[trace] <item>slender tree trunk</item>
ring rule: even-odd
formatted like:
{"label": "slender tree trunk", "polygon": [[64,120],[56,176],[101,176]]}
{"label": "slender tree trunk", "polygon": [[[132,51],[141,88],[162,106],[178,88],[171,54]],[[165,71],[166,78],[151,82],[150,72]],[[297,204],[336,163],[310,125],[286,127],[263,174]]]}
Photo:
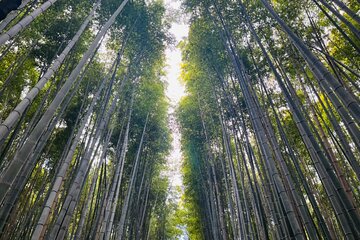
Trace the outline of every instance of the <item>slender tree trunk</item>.
{"label": "slender tree trunk", "polygon": [[[84,208],[81,214],[77,229],[76,238],[76,239],[80,239],[80,237],[82,233],[85,221],[85,219],[87,216],[89,211],[89,207],[91,198],[94,194],[98,179],[100,169],[104,162],[106,157],[106,154],[109,142],[112,135],[113,129],[109,129],[105,142],[103,145],[102,153],[97,167],[96,166],[95,171],[92,177],[91,184],[88,196],[88,199],[86,200]],[[99,184],[98,188],[100,188],[101,181],[99,181]]]}
{"label": "slender tree trunk", "polygon": [[129,202],[132,195],[133,187],[135,179],[135,175],[136,177],[141,154],[142,152],[144,139],[147,128],[148,121],[149,117],[149,113],[148,113],[146,118],[145,123],[141,137],[135,160],[134,167],[133,165],[132,173],[130,181],[126,195],[123,205],[120,218],[116,236],[117,239],[122,239],[124,234],[124,231],[126,231],[125,226],[124,227],[127,214]]}
{"label": "slender tree trunk", "polygon": [[103,225],[103,229],[100,234],[100,239],[102,239],[103,233],[105,240],[110,239],[110,235],[113,227],[113,220],[115,215],[116,207],[117,206],[122,177],[125,161],[126,154],[128,147],[129,135],[130,125],[133,109],[134,94],[133,92],[129,110],[128,120],[124,136],[124,140],[122,146],[122,147],[118,161],[117,167],[115,175],[114,182],[110,195],[115,196],[109,200],[106,208],[104,220]]}

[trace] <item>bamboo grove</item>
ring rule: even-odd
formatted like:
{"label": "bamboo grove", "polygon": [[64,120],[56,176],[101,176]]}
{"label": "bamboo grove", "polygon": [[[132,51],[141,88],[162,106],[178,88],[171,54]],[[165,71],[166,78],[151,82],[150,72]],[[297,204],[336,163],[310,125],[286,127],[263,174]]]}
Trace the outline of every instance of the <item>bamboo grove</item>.
{"label": "bamboo grove", "polygon": [[160,0],[0,0],[0,239],[277,239],[360,239],[360,129],[360,85],[360,4],[358,0],[230,0],[184,0],[182,11],[189,17],[190,35],[179,44],[183,57],[181,78],[185,85],[187,95],[181,99],[175,114],[180,126],[183,157],[182,170],[185,191],[179,203],[172,203],[169,196],[169,180],[166,176],[166,158],[170,150],[171,134],[168,117],[168,100],[165,94],[165,49],[174,43],[169,30],[173,16],[167,16],[164,2]]}
{"label": "bamboo grove", "polygon": [[311,0],[306,1],[268,0],[247,1],[237,0],[232,1],[212,0],[205,1],[187,0],[183,3],[190,17],[190,31],[188,39],[181,44],[183,55],[182,78],[186,86],[188,94],[181,102],[177,113],[181,127],[184,158],[183,174],[186,189],[184,198],[188,206],[186,222],[191,239],[360,239],[359,190],[360,171],[359,164],[359,54],[360,40],[359,1]]}
{"label": "bamboo grove", "polygon": [[[168,24],[165,19],[165,8],[161,2],[96,0],[92,1],[28,1],[22,2],[18,10],[6,13],[2,18],[0,39],[1,111],[0,141],[1,145],[0,208],[0,239],[164,239],[167,233],[164,229],[166,218],[167,179],[161,175],[169,148],[170,133],[167,124],[167,103],[163,78],[164,54],[165,46],[172,41],[168,31]],[[1,1],[2,7],[11,5],[10,1]]]}

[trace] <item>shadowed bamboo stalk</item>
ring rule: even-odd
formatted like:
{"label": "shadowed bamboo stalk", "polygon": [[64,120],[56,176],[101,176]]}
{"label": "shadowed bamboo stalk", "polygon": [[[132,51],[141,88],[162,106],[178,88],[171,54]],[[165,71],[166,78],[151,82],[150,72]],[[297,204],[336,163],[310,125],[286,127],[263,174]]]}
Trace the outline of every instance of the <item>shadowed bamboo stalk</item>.
{"label": "shadowed bamboo stalk", "polygon": [[140,141],[135,160],[135,162],[134,166],[132,170],[132,174],[124,202],[122,209],[116,236],[117,239],[123,239],[123,236],[125,228],[125,219],[127,215],[128,207],[131,195],[132,195],[134,180],[135,182],[135,177],[137,173],[139,163],[141,154],[142,152],[144,139],[147,128],[148,121],[149,117],[149,113],[148,112],[145,122],[145,126],[144,124],[143,130]]}
{"label": "shadowed bamboo stalk", "polygon": [[24,0],[17,10],[15,10],[8,14],[5,19],[1,21],[0,26],[0,32],[2,32],[15,17],[19,14],[19,10],[26,6],[30,1],[31,0]]}
{"label": "shadowed bamboo stalk", "polygon": [[98,6],[99,0],[98,2],[82,24],[77,32],[62,52],[54,61],[52,64],[34,87],[29,91],[25,97],[15,108],[8,116],[0,125],[0,144],[4,141],[14,126],[18,121],[23,114],[27,107],[32,103],[35,98],[40,92],[49,80],[60,67],[63,62],[79,39],[93,17],[96,10]]}
{"label": "shadowed bamboo stalk", "polygon": [[360,24],[360,17],[349,8],[340,0],[331,0],[329,1],[333,2],[345,12],[359,24]]}
{"label": "shadowed bamboo stalk", "polygon": [[[244,13],[248,23],[250,30],[254,37],[255,37],[256,41],[261,49],[263,54],[269,65],[271,70],[274,74],[277,81],[283,92],[284,92],[290,108],[294,114],[295,118],[298,118],[302,120],[296,122],[299,123],[299,130],[301,133],[303,129],[307,130],[307,126],[303,116],[296,106],[294,104],[290,95],[286,89],[284,84],[280,75],[276,69],[264,47],[261,42],[250,21],[244,9]],[[311,224],[312,222],[308,220],[307,215],[306,217],[307,214],[303,209],[302,207],[299,207],[301,215],[304,219],[305,223],[304,223],[308,232],[312,239],[316,239],[316,234],[314,226]],[[287,175],[289,182],[292,182],[290,177],[289,179],[289,172]],[[298,196],[294,194],[295,201],[296,199],[297,201],[298,197]],[[310,143],[313,145],[316,144],[314,141]],[[307,136],[309,136],[310,132],[311,131],[308,131]],[[290,186],[294,186],[293,182]],[[295,95],[292,97],[295,98]],[[309,145],[309,149],[311,148]],[[321,178],[325,179],[325,177]]]}
{"label": "shadowed bamboo stalk", "polygon": [[83,56],[80,62],[72,72],[69,77],[65,83],[59,91],[50,105],[31,133],[28,139],[19,151],[14,157],[9,166],[0,177],[0,201],[1,203],[18,174],[24,165],[29,155],[32,151],[38,141],[48,125],[52,117],[61,103],[64,99],[68,92],[80,73],[82,68],[87,62],[87,61],[94,53],[98,44],[113,23],[124,7],[129,0],[124,0],[110,18],[105,24],[97,35],[89,48]]}
{"label": "shadowed bamboo stalk", "polygon": [[74,210],[77,205],[80,193],[82,189],[89,170],[92,163],[91,159],[96,156],[96,151],[94,151],[95,144],[103,139],[106,128],[109,124],[112,115],[116,108],[119,95],[117,95],[112,101],[111,105],[105,115],[100,120],[98,127],[92,140],[92,143],[90,148],[85,154],[80,163],[79,170],[76,174],[75,178],[71,184],[70,189],[66,197],[63,205],[60,212],[56,217],[55,224],[50,233],[48,237],[52,239],[64,239],[67,233],[71,218],[74,213]]}
{"label": "shadowed bamboo stalk", "polygon": [[53,207],[54,207],[54,203],[61,187],[65,176],[75,153],[76,148],[79,142],[87,123],[88,123],[89,119],[93,112],[94,107],[101,93],[106,81],[104,80],[101,84],[91,103],[86,115],[82,121],[80,128],[79,128],[70,148],[58,172],[51,190],[37,224],[32,236],[32,240],[38,239],[42,236],[45,229],[48,219]]}
{"label": "shadowed bamboo stalk", "polygon": [[7,41],[11,39],[24,29],[41,14],[44,12],[58,0],[48,0],[30,14],[24,18],[18,23],[8,30],[7,32],[0,35],[0,46],[6,43],[6,41]]}
{"label": "shadowed bamboo stalk", "polygon": [[[326,68],[323,64],[307,47],[304,43],[288,26],[279,16],[274,10],[267,0],[261,0],[264,6],[281,27],[286,33],[299,51],[309,66],[314,75],[318,80],[321,85],[325,85],[324,81],[331,87],[330,91],[325,91],[331,100],[332,95],[335,94],[341,101],[345,108],[349,110],[355,121],[360,121],[360,108],[359,104],[343,86],[332,75]],[[342,108],[344,107],[334,104],[338,108]]]}
{"label": "shadowed bamboo stalk", "polygon": [[107,147],[108,149],[109,142],[113,132],[113,128],[111,128],[108,132],[105,142],[102,147],[102,153],[99,161],[96,168],[95,167],[95,172],[93,176],[92,177],[91,184],[88,196],[88,199],[87,199],[83,209],[82,212],[78,225],[76,238],[79,239],[82,233],[86,217],[87,217],[90,210],[90,208],[91,198],[94,194],[98,179],[98,177],[101,167],[101,165],[105,162],[106,154],[108,150]]}
{"label": "shadowed bamboo stalk", "polygon": [[327,4],[326,0],[317,0],[320,2],[331,12],[346,25],[357,38],[360,39],[360,31],[349,21],[343,16],[335,9],[328,3]]}
{"label": "shadowed bamboo stalk", "polygon": [[103,239],[103,235],[106,240],[110,239],[110,235],[112,230],[113,225],[113,221],[115,214],[116,208],[118,201],[121,184],[122,176],[125,163],[125,159],[128,147],[130,126],[133,109],[134,94],[133,92],[131,100],[128,119],[123,142],[119,157],[115,175],[114,178],[114,182],[111,190],[109,199],[105,211],[104,221],[101,228],[100,233],[100,239]]}
{"label": "shadowed bamboo stalk", "polygon": [[264,156],[265,164],[269,170],[269,174],[279,196],[282,204],[285,209],[285,215],[289,220],[291,224],[290,226],[293,232],[295,239],[305,239],[303,234],[293,206],[291,205],[289,197],[286,192],[284,184],[276,167],[271,148],[270,147],[269,142],[260,118],[261,116],[249,88],[248,83],[250,82],[245,69],[244,64],[241,59],[237,56],[231,34],[230,34],[219,10],[217,8],[217,13],[221,23],[223,30],[218,30],[225,48],[232,62],[235,69],[239,84],[244,95],[244,98],[250,114],[250,119],[252,123],[258,144],[262,153]]}

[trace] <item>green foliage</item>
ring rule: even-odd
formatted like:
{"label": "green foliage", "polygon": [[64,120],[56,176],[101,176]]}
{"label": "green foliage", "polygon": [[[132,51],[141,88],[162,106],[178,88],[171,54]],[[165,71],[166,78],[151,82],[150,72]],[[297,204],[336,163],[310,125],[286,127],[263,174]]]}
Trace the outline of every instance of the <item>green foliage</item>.
{"label": "green foliage", "polygon": [[[124,239],[177,239],[186,234],[191,240],[204,239],[239,239],[248,235],[257,239],[275,239],[295,237],[290,215],[296,211],[295,220],[304,225],[300,232],[311,238],[307,226],[312,224],[319,238],[325,238],[323,228],[329,229],[331,238],[343,238],[345,226],[341,221],[347,220],[360,199],[358,166],[359,158],[357,136],[351,128],[358,129],[357,119],[344,120],[344,112],[351,115],[348,106],[336,105],[330,96],[341,97],[324,89],[316,76],[318,70],[311,65],[307,66],[303,53],[265,7],[262,1],[184,0],[183,7],[190,16],[190,36],[179,44],[183,56],[181,79],[186,86],[187,96],[182,99],[175,114],[180,124],[183,159],[182,172],[185,190],[179,203],[169,198],[169,181],[164,175],[166,160],[170,150],[171,135],[168,116],[169,102],[165,95],[166,84],[164,80],[165,48],[175,42],[169,32],[171,16],[167,16],[163,1],[130,0],[111,27],[94,57],[81,72],[53,116],[49,126],[42,126],[46,132],[35,146],[16,180],[0,212],[0,232],[8,239],[27,239],[33,233],[58,173],[94,97],[102,83],[105,84],[75,148],[67,171],[63,176],[48,218],[44,237],[48,239],[63,208],[71,219],[62,229],[66,229],[68,238],[92,239],[102,230],[103,213],[115,206],[111,237],[115,237],[128,195],[130,200],[124,225]],[[10,41],[0,47],[0,124],[46,71],[72,38],[92,8],[95,1],[79,0],[63,1],[59,0]],[[329,71],[355,101],[351,104],[358,104],[360,59],[358,51],[360,41],[349,26],[318,1],[302,1],[268,0],[281,18]],[[34,128],[90,45],[98,31],[123,1],[102,0],[93,20],[52,78],[48,81],[9,136],[0,145],[0,179],[15,155],[28,139]],[[31,1],[8,26],[6,31],[28,13],[40,6],[45,1]],[[350,0],[345,3],[355,14],[360,8],[357,0]],[[359,30],[359,24],[333,4],[336,10]],[[109,200],[109,193],[120,181],[118,197]],[[70,193],[79,195],[72,197],[73,209],[66,209],[65,201]],[[116,56],[121,56],[117,69],[111,72],[110,67]],[[147,117],[148,117],[143,146],[138,148]],[[131,113],[128,143],[123,140]],[[123,166],[119,180],[114,176],[118,166]],[[121,148],[127,144],[125,159],[121,159]],[[111,130],[110,143],[105,148],[106,136]],[[69,189],[76,184],[80,186],[73,193]],[[113,102],[116,110],[107,115]],[[80,169],[84,161],[90,161],[86,168]],[[76,182],[82,172],[84,177],[83,182]],[[140,156],[137,168],[135,161],[138,152]],[[82,219],[84,223],[82,231],[78,232]],[[338,210],[334,199],[338,200],[341,206]],[[337,191],[332,194],[326,184]],[[256,35],[265,48],[260,48]],[[310,132],[304,131],[304,126],[309,126]],[[11,210],[11,217],[3,213]],[[347,198],[340,194],[343,188]],[[133,172],[135,177],[133,184],[131,178]]]}

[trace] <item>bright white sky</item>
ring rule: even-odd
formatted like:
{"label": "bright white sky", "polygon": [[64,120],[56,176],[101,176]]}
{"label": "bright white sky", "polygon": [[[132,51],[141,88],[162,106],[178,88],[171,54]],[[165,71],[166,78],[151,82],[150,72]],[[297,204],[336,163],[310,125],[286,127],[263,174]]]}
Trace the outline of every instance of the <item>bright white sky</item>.
{"label": "bright white sky", "polygon": [[[175,107],[180,101],[181,97],[185,95],[185,87],[180,82],[180,75],[181,53],[179,48],[175,47],[168,47],[165,52],[166,56],[166,75],[165,79],[168,84],[166,94],[170,101],[170,106],[169,110],[170,118],[170,126],[173,139],[172,144],[172,149],[168,157],[167,162],[168,171],[166,174],[169,178],[170,183],[169,196],[171,198],[179,199],[180,198],[179,194],[176,194],[176,189],[182,189],[182,177],[180,172],[182,155],[181,156],[180,134],[178,125],[173,115]],[[180,21],[172,22],[170,31],[175,37],[177,46],[179,42],[187,36],[189,28],[186,23],[180,23]],[[167,10],[167,14],[174,14],[174,10],[180,10],[181,1],[173,0],[165,0],[165,5]]]}
{"label": "bright white sky", "polygon": [[[168,84],[166,94],[170,101],[170,106],[169,110],[170,118],[170,126],[172,133],[173,140],[172,143],[172,149],[168,157],[167,162],[168,170],[166,174],[169,178],[170,184],[170,191],[169,193],[171,198],[179,199],[180,195],[175,193],[177,188],[183,189],[182,178],[180,170],[182,157],[181,153],[180,138],[180,134],[177,122],[173,115],[174,110],[182,96],[185,96],[185,87],[180,83],[181,59],[181,53],[179,48],[170,46],[165,50],[167,67],[166,70],[167,73],[165,79]],[[189,28],[188,24],[184,21],[178,21],[172,23],[170,31],[175,37],[177,46],[180,41],[187,37]],[[174,10],[180,11],[181,2],[177,0],[165,0],[164,2],[167,10],[167,14],[174,14]]]}
{"label": "bright white sky", "polygon": [[[170,99],[171,103],[177,104],[182,96],[184,96],[185,91],[184,86],[180,83],[179,79],[180,75],[181,53],[179,48],[172,48],[168,47],[166,50],[166,58],[168,67],[167,68],[167,76],[166,76],[168,84],[167,95]],[[176,40],[176,45],[182,40],[188,36],[189,27],[185,20],[180,23],[172,22],[170,32],[175,36]],[[165,0],[165,5],[167,9],[168,13],[173,13],[173,10],[177,10],[180,11],[181,2],[177,0]]]}
{"label": "bright white sky", "polygon": [[[166,58],[166,64],[167,64],[165,80],[168,84],[166,94],[170,101],[169,114],[169,123],[173,139],[171,145],[172,145],[172,149],[167,159],[167,170],[165,173],[169,179],[170,185],[169,187],[168,198],[173,200],[179,203],[184,190],[182,179],[181,170],[182,154],[180,141],[181,137],[177,121],[174,115],[174,111],[180,100],[185,94],[185,87],[180,83],[181,63],[181,52],[179,48],[170,46],[165,50]],[[176,41],[175,45],[177,46],[181,40],[187,37],[189,29],[189,27],[186,20],[182,19],[177,19],[178,21],[172,22],[170,31],[174,36]],[[169,15],[176,14],[175,12],[180,10],[181,3],[180,0],[164,0],[168,16]],[[188,239],[186,229],[183,229],[183,235],[178,239],[184,240]]]}

